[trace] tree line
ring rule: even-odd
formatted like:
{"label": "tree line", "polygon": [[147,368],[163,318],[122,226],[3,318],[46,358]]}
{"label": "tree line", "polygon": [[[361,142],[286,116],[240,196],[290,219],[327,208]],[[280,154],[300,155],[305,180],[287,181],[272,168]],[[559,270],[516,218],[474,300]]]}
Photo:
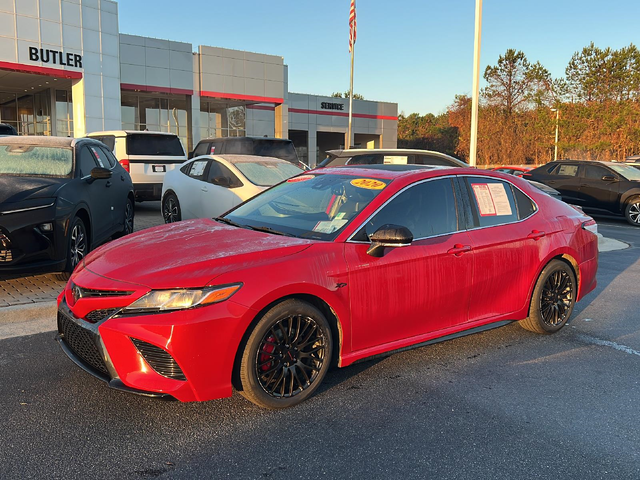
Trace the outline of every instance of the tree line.
{"label": "tree line", "polygon": [[[622,160],[629,155],[640,154],[640,50],[633,44],[618,50],[599,48],[592,43],[573,55],[566,68],[564,77],[554,79],[540,62],[531,63],[523,52],[509,49],[499,57],[496,65],[487,66],[484,72],[486,87],[481,90],[478,131],[478,164],[543,164],[554,159],[556,120],[559,132],[558,158],[598,160]],[[442,151],[467,161],[470,141],[471,98],[465,95],[458,95],[444,113],[437,115],[400,114],[398,125],[398,147],[403,148],[417,148]]]}

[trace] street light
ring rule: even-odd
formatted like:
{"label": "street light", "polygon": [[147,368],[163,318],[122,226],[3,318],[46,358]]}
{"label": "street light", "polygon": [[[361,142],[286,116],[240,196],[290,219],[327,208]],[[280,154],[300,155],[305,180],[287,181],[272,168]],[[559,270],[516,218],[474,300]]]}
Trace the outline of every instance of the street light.
{"label": "street light", "polygon": [[469,162],[470,166],[475,167],[477,160],[477,134],[478,124],[479,90],[480,64],[481,27],[482,23],[482,0],[476,0],[475,17],[474,57],[472,96],[472,102],[470,142],[470,149]]}
{"label": "street light", "polygon": [[554,161],[557,161],[558,145],[559,122],[559,109],[557,108],[551,108],[551,112],[556,112],[556,119],[555,138],[554,159]]}

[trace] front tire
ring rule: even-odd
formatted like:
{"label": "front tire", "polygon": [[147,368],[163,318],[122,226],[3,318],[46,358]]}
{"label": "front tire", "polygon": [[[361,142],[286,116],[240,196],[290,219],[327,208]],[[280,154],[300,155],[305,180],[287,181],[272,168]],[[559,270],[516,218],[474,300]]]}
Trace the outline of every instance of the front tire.
{"label": "front tire", "polygon": [[75,217],[71,222],[67,239],[67,261],[64,271],[55,276],[60,280],[67,280],[75,268],[89,252],[90,245],[84,222],[79,217]]}
{"label": "front tire", "polygon": [[546,334],[551,334],[560,330],[569,319],[575,304],[577,291],[577,285],[575,275],[568,264],[559,260],[552,260],[541,272],[533,292],[528,317],[519,323],[522,327],[535,333]]}
{"label": "front tire", "polygon": [[628,200],[626,204],[625,211],[625,216],[629,224],[634,225],[632,226],[640,227],[640,196],[636,196]]}
{"label": "front tire", "polygon": [[120,238],[129,234],[133,233],[134,225],[134,203],[129,197],[125,206],[124,219],[124,225],[122,231],[114,235],[114,238]]}
{"label": "front tire", "polygon": [[162,202],[162,206],[163,218],[165,223],[173,223],[181,220],[181,210],[179,202],[175,194],[169,192],[164,198]]}
{"label": "front tire", "polygon": [[316,390],[324,378],[330,366],[333,346],[330,326],[324,315],[315,307],[303,301],[292,299],[278,304],[265,313],[254,328],[243,350],[239,374],[241,389],[240,393],[248,400],[261,407],[272,409],[287,408],[298,404],[310,397]]}

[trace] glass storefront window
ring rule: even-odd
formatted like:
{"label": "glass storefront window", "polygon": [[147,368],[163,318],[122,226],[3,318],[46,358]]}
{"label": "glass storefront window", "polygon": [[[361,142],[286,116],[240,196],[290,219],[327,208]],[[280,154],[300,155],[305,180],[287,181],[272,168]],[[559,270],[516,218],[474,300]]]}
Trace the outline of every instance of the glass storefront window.
{"label": "glass storefront window", "polygon": [[66,90],[56,90],[56,132],[58,136],[67,136],[69,137],[73,136],[73,108],[71,92]]}
{"label": "glass storefront window", "polygon": [[237,137],[246,135],[246,108],[244,105],[231,107],[201,100],[200,124],[201,126],[201,138]]}
{"label": "glass storefront window", "polygon": [[19,135],[52,135],[50,90],[47,89],[33,94],[18,94],[6,92],[0,92],[0,123],[6,123],[14,127]]}

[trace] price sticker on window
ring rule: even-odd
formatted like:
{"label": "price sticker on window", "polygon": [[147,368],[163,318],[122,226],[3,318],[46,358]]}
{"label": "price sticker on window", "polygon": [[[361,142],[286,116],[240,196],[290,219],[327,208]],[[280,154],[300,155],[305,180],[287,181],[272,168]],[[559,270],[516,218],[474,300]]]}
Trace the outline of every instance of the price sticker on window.
{"label": "price sticker on window", "polygon": [[386,185],[385,183],[377,180],[361,178],[362,179],[355,179],[350,182],[353,186],[360,188],[374,190],[382,190]]}

